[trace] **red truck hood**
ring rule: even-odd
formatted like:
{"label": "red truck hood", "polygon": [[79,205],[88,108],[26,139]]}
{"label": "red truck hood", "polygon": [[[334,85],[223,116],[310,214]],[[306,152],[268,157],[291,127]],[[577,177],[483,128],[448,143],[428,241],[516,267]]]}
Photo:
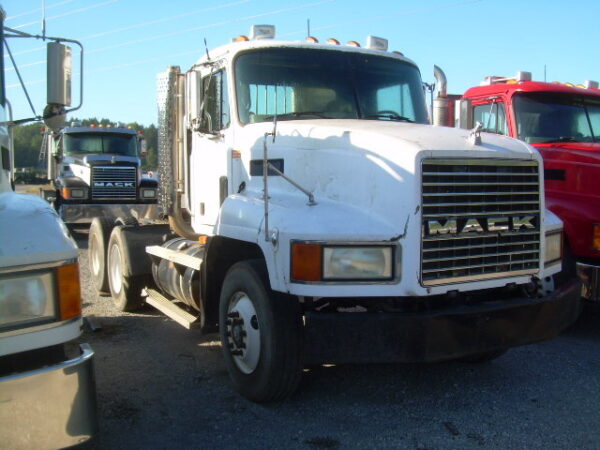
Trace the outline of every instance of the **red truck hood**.
{"label": "red truck hood", "polygon": [[570,142],[566,143],[537,143],[532,145],[540,151],[545,159],[554,160],[560,160],[566,163],[576,163],[596,165],[600,165],[600,143]]}

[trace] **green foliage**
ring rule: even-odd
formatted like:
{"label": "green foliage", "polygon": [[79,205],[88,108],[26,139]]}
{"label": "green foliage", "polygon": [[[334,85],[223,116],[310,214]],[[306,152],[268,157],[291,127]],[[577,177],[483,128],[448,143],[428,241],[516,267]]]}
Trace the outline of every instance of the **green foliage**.
{"label": "green foliage", "polygon": [[[14,127],[15,164],[17,168],[43,168],[38,166],[39,157],[43,135],[43,125],[39,123],[29,124],[29,125]],[[116,127],[130,127],[135,130],[142,131],[146,139],[148,154],[142,161],[142,168],[145,170],[155,170],[158,162],[157,157],[157,143],[158,131],[156,126],[152,123],[149,127],[145,127],[135,122],[127,123],[119,122],[117,123],[105,118],[100,119],[94,118],[83,119],[71,118],[68,125],[72,122],[78,122],[82,125],[86,126],[91,124]]]}

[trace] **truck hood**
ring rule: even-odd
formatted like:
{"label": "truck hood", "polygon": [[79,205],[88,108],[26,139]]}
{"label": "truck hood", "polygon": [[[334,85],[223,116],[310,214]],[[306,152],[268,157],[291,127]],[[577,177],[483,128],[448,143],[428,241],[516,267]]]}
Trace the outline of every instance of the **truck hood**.
{"label": "truck hood", "polygon": [[[438,157],[444,156],[477,158],[482,157],[491,157],[511,159],[533,159],[536,152],[532,147],[516,139],[487,133],[481,133],[481,145],[472,145],[469,141],[470,130],[400,122],[373,120],[305,120],[301,121],[281,121],[276,124],[277,138],[272,147],[277,147],[277,142],[293,139],[294,145],[312,149],[359,149],[396,161],[409,160],[413,166],[417,153],[430,152]],[[257,124],[260,137],[273,130],[273,124]],[[254,128],[247,125],[247,129]]]}
{"label": "truck hood", "polygon": [[565,162],[574,163],[588,164],[596,166],[600,166],[600,143],[575,142],[559,143],[531,144],[540,151],[546,160],[561,160]]}
{"label": "truck hood", "polygon": [[[331,201],[331,207],[317,209],[335,211],[336,222],[346,230],[352,229],[356,236],[363,234],[365,228],[385,230],[380,233],[382,238],[400,235],[405,232],[409,216],[414,223],[421,203],[421,161],[428,158],[447,159],[452,158],[461,159],[536,160],[541,168],[539,153],[525,143],[511,138],[482,133],[479,146],[469,143],[468,130],[407,123],[359,120],[312,120],[278,122],[275,143],[267,136],[268,158],[275,163],[279,159],[284,173],[305,189],[314,194],[316,202],[322,205]],[[280,176],[269,176],[269,189],[272,208],[280,208],[281,215],[292,217],[287,209],[305,206],[307,197]],[[264,134],[273,130],[273,124],[257,124],[244,127],[243,133],[251,133],[241,141],[254,142],[251,155],[255,165],[248,188],[257,197],[262,198],[262,171],[259,167],[263,157]],[[324,218],[330,225],[334,218]]]}
{"label": "truck hood", "polygon": [[4,269],[14,267],[59,262],[76,259],[78,255],[76,244],[70,236],[66,228],[52,207],[45,201],[35,195],[7,192],[0,195],[0,268]]}
{"label": "truck hood", "polygon": [[109,154],[98,154],[86,155],[80,154],[82,155],[73,155],[65,156],[63,163],[66,164],[76,164],[81,166],[88,167],[99,165],[130,165],[139,166],[139,158],[137,157]]}

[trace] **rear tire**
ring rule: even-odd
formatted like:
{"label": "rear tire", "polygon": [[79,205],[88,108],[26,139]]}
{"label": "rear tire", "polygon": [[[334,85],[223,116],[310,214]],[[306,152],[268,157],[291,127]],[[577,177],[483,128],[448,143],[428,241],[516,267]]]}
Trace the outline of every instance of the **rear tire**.
{"label": "rear tire", "polygon": [[238,263],[231,267],[225,278],[220,298],[219,319],[221,340],[226,366],[233,383],[240,394],[252,401],[259,402],[268,402],[281,400],[290,396],[296,389],[300,381],[302,372],[301,354],[302,342],[302,327],[299,301],[294,297],[272,291],[269,284],[268,275],[264,262],[260,260],[251,260]]}
{"label": "rear tire", "polygon": [[110,292],[116,307],[121,311],[134,311],[139,309],[145,304],[141,292],[146,283],[147,276],[134,276],[130,274],[130,270],[126,247],[124,240],[121,226],[117,226],[113,230],[111,234],[108,246],[107,263],[107,270]]}
{"label": "rear tire", "polygon": [[93,284],[99,294],[108,295],[110,294],[106,265],[106,254],[107,246],[113,226],[113,219],[105,217],[97,217],[92,220],[89,231],[88,240],[88,259],[90,272]]}

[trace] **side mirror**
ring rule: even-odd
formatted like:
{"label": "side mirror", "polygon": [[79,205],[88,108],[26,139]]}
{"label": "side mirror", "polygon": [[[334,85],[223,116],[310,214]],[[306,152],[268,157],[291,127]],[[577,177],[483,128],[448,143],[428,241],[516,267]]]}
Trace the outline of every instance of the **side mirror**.
{"label": "side mirror", "polygon": [[66,119],[66,107],[71,105],[72,54],[71,48],[63,44],[56,42],[49,42],[47,45],[47,104],[43,114],[44,123],[52,130],[56,130],[64,126]]}
{"label": "side mirror", "polygon": [[139,139],[140,149],[140,157],[145,158],[147,155],[148,154],[147,149],[147,144],[146,139],[142,136],[141,136],[137,139]]}

